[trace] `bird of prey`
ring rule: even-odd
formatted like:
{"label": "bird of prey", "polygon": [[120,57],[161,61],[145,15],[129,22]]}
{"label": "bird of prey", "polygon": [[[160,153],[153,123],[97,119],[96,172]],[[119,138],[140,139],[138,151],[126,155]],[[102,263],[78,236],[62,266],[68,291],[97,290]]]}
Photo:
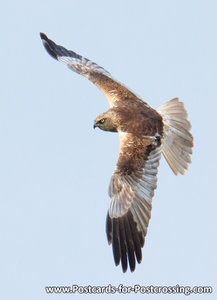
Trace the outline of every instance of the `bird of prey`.
{"label": "bird of prey", "polygon": [[183,103],[177,97],[162,105],[156,110],[152,108],[142,99],[133,92],[123,85],[115,80],[109,72],[90,60],[53,42],[44,33],[40,33],[43,44],[48,53],[55,59],[65,64],[74,71],[86,77],[96,85],[105,95],[110,105],[110,109],[100,115],[95,119],[94,128],[97,127],[105,131],[118,132],[120,139],[120,152],[116,167],[110,181],[109,190],[109,194],[111,201],[106,220],[106,230],[108,243],[112,245],[115,264],[118,265],[121,263],[123,272],[126,272],[129,265],[131,271],[135,271],[136,261],[141,264],[142,256],[142,248],[144,244],[148,226],[151,215],[152,201],[157,184],[157,175],[160,158],[162,153],[175,175],[185,173],[191,160],[190,154],[192,154],[193,138],[190,132],[191,124],[188,120],[188,116]]}

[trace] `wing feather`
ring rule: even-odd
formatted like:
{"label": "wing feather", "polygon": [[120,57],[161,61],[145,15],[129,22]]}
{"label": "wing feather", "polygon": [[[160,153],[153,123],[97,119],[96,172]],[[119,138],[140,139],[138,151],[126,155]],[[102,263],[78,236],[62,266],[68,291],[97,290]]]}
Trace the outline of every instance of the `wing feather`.
{"label": "wing feather", "polygon": [[[142,257],[142,252],[141,250],[144,245],[145,238],[150,218],[151,218],[152,200],[157,184],[157,169],[159,165],[159,161],[161,156],[161,145],[152,139],[144,137],[136,137],[131,134],[126,133],[125,136],[121,133],[121,146],[119,159],[114,173],[111,179],[109,190],[109,194],[111,198],[111,202],[107,219],[107,235],[109,243],[114,241],[113,250],[116,266],[121,262],[123,271],[126,272],[128,265],[125,258],[127,258],[129,265],[131,271],[135,271],[135,257],[140,264]],[[119,239],[117,237],[117,230],[113,231],[113,227],[109,224],[116,224],[119,223]],[[116,240],[119,240],[119,247],[118,249]]]}
{"label": "wing feather", "polygon": [[125,231],[125,227],[124,220],[125,219],[122,218],[118,219],[118,220],[120,224],[120,228],[119,226],[120,232],[120,240],[121,256],[121,263],[123,272],[126,272],[128,264],[127,255],[127,239]]}
{"label": "wing feather", "polygon": [[113,253],[116,266],[117,265],[119,265],[120,261],[120,254],[121,256],[120,249],[120,242],[119,225],[119,220],[117,219],[113,219],[112,226],[112,241]]}
{"label": "wing feather", "polygon": [[141,102],[148,107],[148,104],[138,97],[135,93],[131,91],[125,86],[114,79],[109,72],[99,65],[83,56],[82,56],[71,50],[68,50],[62,46],[58,45],[47,37],[44,33],[40,33],[41,38],[44,46],[47,51],[53,58],[66,65],[71,69],[77,73],[82,75],[86,77],[91,81],[98,86],[98,87],[104,94],[109,102],[110,106],[114,106],[118,101],[131,98]]}

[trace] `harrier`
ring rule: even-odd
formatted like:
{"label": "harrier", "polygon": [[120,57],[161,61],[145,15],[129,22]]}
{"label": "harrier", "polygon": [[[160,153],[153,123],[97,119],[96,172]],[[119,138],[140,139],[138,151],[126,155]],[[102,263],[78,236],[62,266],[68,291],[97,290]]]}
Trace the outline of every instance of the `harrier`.
{"label": "harrier", "polygon": [[56,44],[43,33],[40,34],[45,49],[50,55],[57,60],[65,64],[74,71],[86,77],[96,85],[105,95],[110,105],[110,109],[96,118],[94,124],[94,128],[97,127],[105,131],[118,132],[120,139],[120,152],[116,167],[110,181],[109,194],[111,201],[107,215],[106,228],[108,243],[112,245],[115,264],[119,265],[121,261],[123,272],[126,272],[129,263],[130,271],[135,271],[136,261],[141,264],[142,256],[142,248],[144,244],[148,226],[151,215],[152,201],[157,184],[157,175],[160,158],[162,152],[175,175],[180,174],[184,174],[191,160],[189,155],[192,154],[193,138],[190,132],[191,127],[186,110],[183,103],[177,98],[172,99],[155,110],[133,92],[123,85],[115,80],[108,71],[86,58],[74,52]]}

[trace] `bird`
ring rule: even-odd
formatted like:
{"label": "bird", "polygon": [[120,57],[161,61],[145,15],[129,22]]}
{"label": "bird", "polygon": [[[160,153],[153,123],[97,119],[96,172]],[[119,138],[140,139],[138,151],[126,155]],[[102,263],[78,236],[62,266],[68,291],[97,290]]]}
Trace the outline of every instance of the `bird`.
{"label": "bird", "polygon": [[110,108],[95,119],[93,127],[106,131],[119,133],[120,142],[120,151],[117,163],[109,185],[109,195],[111,200],[106,219],[106,233],[108,242],[112,247],[115,265],[121,265],[124,273],[128,270],[132,272],[136,269],[136,261],[139,265],[142,260],[142,249],[144,245],[152,209],[152,201],[157,184],[157,176],[160,158],[162,153],[175,175],[184,174],[190,164],[193,145],[193,137],[191,133],[191,125],[184,103],[177,98],[172,99],[154,110],[147,102],[125,86],[114,79],[112,75],[102,67],[81,55],[75,52],[57,44],[43,33],[39,33],[43,44],[47,51],[53,58],[69,67],[70,69],[92,81],[103,93],[109,102]]}

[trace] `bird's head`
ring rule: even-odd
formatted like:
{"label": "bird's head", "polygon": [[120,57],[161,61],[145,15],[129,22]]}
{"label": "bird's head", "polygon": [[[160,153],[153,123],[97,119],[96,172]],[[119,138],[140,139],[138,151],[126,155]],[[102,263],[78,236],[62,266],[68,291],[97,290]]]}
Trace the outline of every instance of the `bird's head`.
{"label": "bird's head", "polygon": [[101,130],[108,131],[117,132],[117,121],[115,117],[115,114],[110,110],[108,110],[108,111],[100,115],[95,119],[93,128],[99,127]]}

